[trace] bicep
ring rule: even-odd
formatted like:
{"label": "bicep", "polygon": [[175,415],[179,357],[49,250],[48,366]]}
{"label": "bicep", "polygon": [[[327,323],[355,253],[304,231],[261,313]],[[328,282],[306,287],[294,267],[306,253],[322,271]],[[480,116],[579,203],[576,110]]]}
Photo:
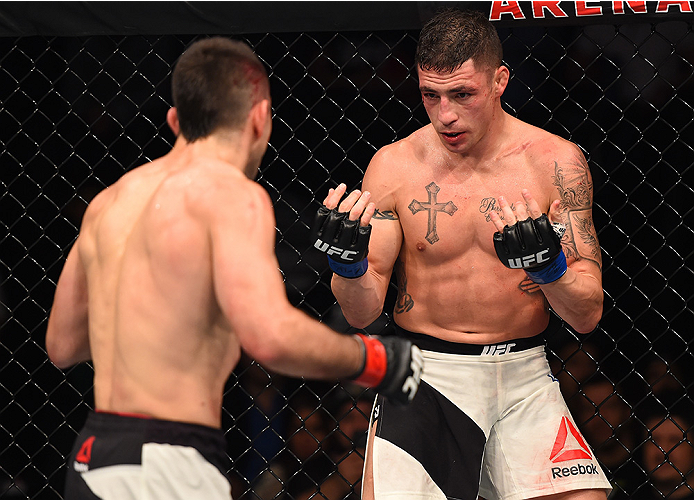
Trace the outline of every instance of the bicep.
{"label": "bicep", "polygon": [[369,249],[368,259],[370,271],[378,277],[386,286],[389,282],[392,271],[400,252],[400,248],[402,244],[402,231],[400,225],[399,220],[395,219],[380,220],[376,219],[371,221],[373,226]]}
{"label": "bicep", "polygon": [[392,175],[388,175],[388,164],[382,155],[377,154],[372,161],[366,173],[363,184],[363,189],[372,193],[372,200],[377,208],[371,222],[373,228],[369,248],[369,269],[381,279],[386,286],[389,282],[392,271],[400,252],[403,240],[402,230],[393,192],[393,187],[388,184],[392,181]]}

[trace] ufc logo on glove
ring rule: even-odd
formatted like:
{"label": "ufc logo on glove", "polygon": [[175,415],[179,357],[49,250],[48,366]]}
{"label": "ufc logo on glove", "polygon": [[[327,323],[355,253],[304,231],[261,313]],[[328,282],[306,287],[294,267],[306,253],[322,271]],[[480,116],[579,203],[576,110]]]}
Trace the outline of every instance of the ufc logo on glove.
{"label": "ufc logo on glove", "polygon": [[321,206],[318,211],[312,229],[311,239],[315,241],[314,247],[327,255],[329,267],[338,275],[347,278],[357,278],[365,274],[368,268],[368,247],[372,226],[360,226],[359,221],[349,220],[347,213]]}
{"label": "ufc logo on glove", "polygon": [[513,269],[523,269],[531,280],[538,284],[546,284],[554,282],[563,276],[567,269],[566,257],[562,249],[560,239],[565,229],[557,224],[556,229],[545,213],[536,219],[529,218],[509,226],[505,226],[502,232],[497,231],[493,236],[495,250],[501,262],[507,267]]}
{"label": "ufc logo on glove", "polygon": [[549,254],[549,250],[544,250],[535,254],[527,255],[521,258],[508,259],[508,267],[514,269],[527,268],[534,264],[541,264],[546,262],[550,260],[550,257],[546,256]]}
{"label": "ufc logo on glove", "polygon": [[336,255],[342,260],[347,261],[354,261],[354,256],[358,255],[360,252],[345,249],[330,245],[330,244],[325,242],[318,238],[314,245],[315,248],[329,256]]}

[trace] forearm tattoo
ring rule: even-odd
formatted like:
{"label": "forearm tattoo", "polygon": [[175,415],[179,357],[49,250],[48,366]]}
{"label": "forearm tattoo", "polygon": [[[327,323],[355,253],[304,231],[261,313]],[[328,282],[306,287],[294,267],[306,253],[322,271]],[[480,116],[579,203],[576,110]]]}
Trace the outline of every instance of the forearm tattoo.
{"label": "forearm tattoo", "polygon": [[[559,210],[562,215],[567,228],[562,240],[562,245],[567,257],[572,257],[576,259],[585,259],[593,262],[602,270],[600,249],[592,217],[593,186],[589,174],[589,168],[585,159],[581,156],[577,156],[573,161],[561,165],[555,161],[555,174],[553,178],[553,184],[559,192],[560,198]],[[579,250],[577,239],[582,243]]]}
{"label": "forearm tattoo", "polygon": [[394,269],[396,276],[398,293],[394,311],[398,314],[408,312],[414,306],[414,302],[411,296],[407,292],[407,281],[404,263],[397,261]]}

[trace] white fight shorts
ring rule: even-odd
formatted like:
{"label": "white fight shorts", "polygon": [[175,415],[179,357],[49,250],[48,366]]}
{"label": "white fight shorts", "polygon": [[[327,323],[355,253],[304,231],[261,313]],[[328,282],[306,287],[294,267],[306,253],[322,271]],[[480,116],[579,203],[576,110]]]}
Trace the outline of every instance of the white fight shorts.
{"label": "white fight shorts", "polygon": [[398,334],[409,338],[423,350],[424,368],[422,383],[411,405],[398,406],[378,396],[371,418],[376,425],[376,434],[373,438],[373,468],[375,499],[477,500],[478,495],[488,500],[517,500],[581,489],[603,489],[609,494],[611,487],[594,454],[578,430],[563,399],[558,382],[551,373],[544,350],[544,337],[540,336],[488,346],[452,343],[397,329]]}
{"label": "white fight shorts", "polygon": [[231,485],[226,475],[229,460],[226,454],[226,441],[221,430],[199,425],[159,420],[150,418],[100,412],[90,413],[85,424],[77,439],[68,463],[64,499],[69,500],[77,499],[128,500],[231,500]]}

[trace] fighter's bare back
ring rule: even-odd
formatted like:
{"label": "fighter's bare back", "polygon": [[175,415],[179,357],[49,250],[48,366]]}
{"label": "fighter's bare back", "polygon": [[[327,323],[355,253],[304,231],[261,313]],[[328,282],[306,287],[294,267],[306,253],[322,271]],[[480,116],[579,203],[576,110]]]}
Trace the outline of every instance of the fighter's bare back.
{"label": "fighter's bare back", "polygon": [[[239,200],[239,211],[251,202],[248,193],[261,189],[237,170],[207,158],[195,159],[184,151],[182,155],[174,152],[150,164],[140,167],[100,194],[90,205],[83,223],[78,249],[88,277],[90,297],[90,339],[93,361],[96,367],[95,388],[96,407],[100,410],[135,413],[217,427],[221,424],[220,410],[223,386],[240,355],[239,343],[220,310],[214,294],[209,230],[215,190],[225,190],[229,200]],[[210,175],[203,175],[204,170],[215,171]]]}

